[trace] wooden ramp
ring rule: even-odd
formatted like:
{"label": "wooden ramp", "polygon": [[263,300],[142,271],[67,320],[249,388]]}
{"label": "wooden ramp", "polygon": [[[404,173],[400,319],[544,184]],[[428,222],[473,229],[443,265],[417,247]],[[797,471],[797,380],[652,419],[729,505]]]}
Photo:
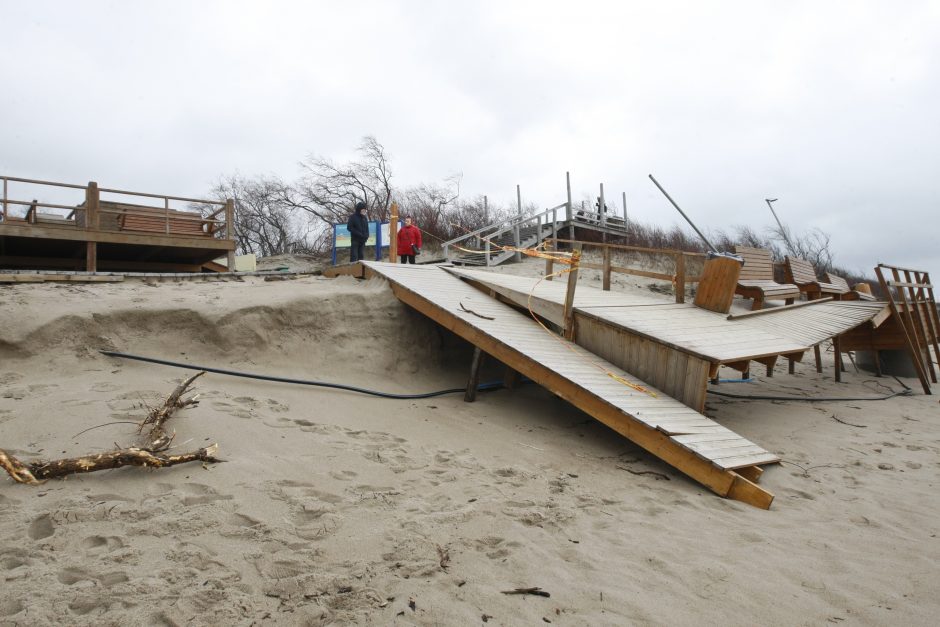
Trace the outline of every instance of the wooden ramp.
{"label": "wooden ramp", "polygon": [[[548,333],[529,316],[489,296],[440,267],[362,262],[365,278],[382,277],[389,282],[395,295],[402,301],[605,424],[718,494],[762,508],[769,508],[774,496],[756,484],[761,472],[760,465],[778,462],[780,458],[738,435],[645,382],[580,346]],[[652,394],[636,390],[618,379],[649,389]]]}

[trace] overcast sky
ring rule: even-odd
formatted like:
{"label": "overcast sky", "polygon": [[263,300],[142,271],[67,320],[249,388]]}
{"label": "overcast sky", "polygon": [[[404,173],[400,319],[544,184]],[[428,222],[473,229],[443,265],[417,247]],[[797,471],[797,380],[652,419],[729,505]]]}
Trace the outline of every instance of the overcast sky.
{"label": "overcast sky", "polygon": [[348,159],[363,136],[374,134],[389,152],[398,185],[437,181],[461,172],[463,195],[488,194],[495,202],[514,202],[517,183],[525,199],[547,207],[565,201],[565,171],[571,171],[576,200],[602,183],[617,205],[626,191],[629,216],[668,226],[681,219],[646,177],[652,172],[700,227],[716,229],[745,224],[762,230],[773,222],[763,198],[778,198],[777,211],[793,228],[820,227],[831,234],[838,264],[869,272],[878,261],[922,268],[940,276],[937,211],[940,206],[940,2],[561,2],[150,2],[0,1],[0,174],[203,197],[221,174],[298,176],[298,161],[310,153]]}

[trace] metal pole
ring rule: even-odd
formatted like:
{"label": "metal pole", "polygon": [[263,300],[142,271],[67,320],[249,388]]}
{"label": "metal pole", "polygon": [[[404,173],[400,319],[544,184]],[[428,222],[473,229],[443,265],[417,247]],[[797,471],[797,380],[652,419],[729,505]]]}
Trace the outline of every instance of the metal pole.
{"label": "metal pole", "polygon": [[627,208],[626,197],[626,193],[624,192],[622,193],[623,207],[623,214],[625,227],[628,221]]}
{"label": "metal pole", "polygon": [[[520,185],[517,185],[517,213],[518,211],[517,220],[513,230],[514,240],[514,247],[519,248],[521,243],[520,238],[520,225],[519,220],[521,220],[523,214],[522,210],[521,195],[521,189]],[[514,255],[514,260],[517,262],[521,261],[521,253],[517,252]]]}
{"label": "metal pole", "polygon": [[652,175],[651,173],[648,176],[670,202],[688,222],[703,241],[707,245],[709,249],[716,253],[720,253],[707,239],[702,233],[675,202]]}
{"label": "metal pole", "polygon": [[575,240],[575,230],[573,218],[573,212],[571,188],[570,172],[566,172],[567,192],[566,215],[566,220],[569,226],[568,239]]}
{"label": "metal pole", "polygon": [[786,229],[783,226],[772,205],[772,203],[777,201],[779,199],[764,199],[770,209],[777,223],[780,230],[781,235],[784,239],[787,244],[790,253],[795,255],[795,251],[791,243],[788,238]]}
{"label": "metal pole", "polygon": [[606,228],[607,217],[605,196],[604,193],[604,187],[603,183],[600,183],[599,211],[600,215],[601,226]]}
{"label": "metal pole", "polygon": [[573,218],[572,213],[572,198],[571,189],[570,172],[566,172],[567,197],[566,208],[566,221],[571,222]]}

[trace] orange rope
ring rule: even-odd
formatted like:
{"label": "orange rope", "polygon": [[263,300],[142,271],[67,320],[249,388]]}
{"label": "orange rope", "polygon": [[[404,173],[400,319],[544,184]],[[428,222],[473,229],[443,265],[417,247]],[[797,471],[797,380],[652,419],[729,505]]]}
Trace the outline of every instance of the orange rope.
{"label": "orange rope", "polygon": [[639,392],[645,393],[656,399],[657,394],[651,390],[643,386],[636,384],[613,372],[601,365],[588,359],[583,355],[575,350],[575,344],[560,337],[549,329],[538,317],[532,309],[532,299],[537,288],[540,283],[550,277],[559,277],[571,272],[576,268],[570,267],[541,277],[535,284],[529,294],[527,300],[527,308],[531,316],[544,331],[556,341],[560,342],[563,346],[574,354],[580,360],[600,370],[607,376],[622,384],[631,388]]}

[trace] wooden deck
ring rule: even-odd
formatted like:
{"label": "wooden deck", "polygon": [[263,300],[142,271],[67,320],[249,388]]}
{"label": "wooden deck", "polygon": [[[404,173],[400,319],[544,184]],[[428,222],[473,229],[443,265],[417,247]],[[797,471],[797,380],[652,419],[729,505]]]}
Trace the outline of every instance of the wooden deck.
{"label": "wooden deck", "polygon": [[[573,305],[576,313],[607,323],[717,364],[726,364],[806,351],[816,344],[871,320],[888,310],[885,302],[819,302],[809,306],[783,307],[752,313],[726,315],[702,309],[691,304],[679,304],[653,296],[608,292],[584,285],[578,285]],[[561,325],[566,288],[565,281],[543,281],[533,290],[536,279],[498,273],[450,268],[449,272],[482,285],[524,307],[531,300],[535,312]]]}
{"label": "wooden deck", "polygon": [[[615,430],[718,494],[764,508],[770,507],[774,495],[755,484],[761,473],[760,465],[777,462],[779,457],[738,435],[670,396],[667,390],[659,389],[580,346],[548,333],[526,314],[489,296],[441,267],[363,262],[363,273],[368,278],[377,276],[388,280],[396,296],[402,301]],[[654,395],[629,387],[614,376],[651,390]],[[580,296],[582,304],[591,302],[592,294]]]}
{"label": "wooden deck", "polygon": [[[206,200],[99,187],[94,181],[84,185],[1,176],[2,194],[0,201],[0,269],[90,271],[202,272],[217,258],[226,257],[230,268],[234,261],[234,201]],[[14,198],[12,194],[28,193],[34,197],[53,192],[47,188],[56,188],[58,194],[81,194],[84,201],[75,205]],[[171,208],[171,204],[189,203],[208,208],[206,217],[199,211]],[[162,206],[129,203],[127,199],[135,197],[149,203],[159,202]],[[102,193],[113,198],[103,200]]]}

